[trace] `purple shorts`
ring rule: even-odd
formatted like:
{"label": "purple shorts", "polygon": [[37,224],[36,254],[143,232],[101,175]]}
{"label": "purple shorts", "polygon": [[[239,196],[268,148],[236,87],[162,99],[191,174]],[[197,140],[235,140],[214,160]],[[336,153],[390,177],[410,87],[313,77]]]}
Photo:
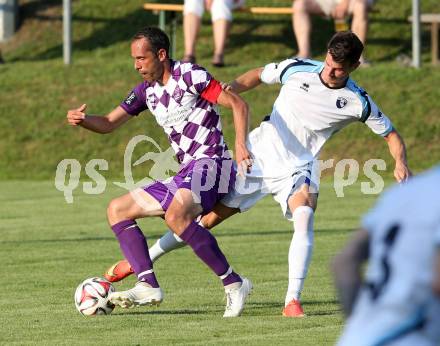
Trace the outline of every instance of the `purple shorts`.
{"label": "purple shorts", "polygon": [[200,159],[191,161],[181,168],[178,173],[174,176],[162,181],[157,181],[142,188],[160,203],[164,211],[167,210],[177,190],[183,188],[188,189],[192,191],[195,202],[202,205],[203,210],[203,214],[210,212],[218,201],[234,188],[236,173],[232,159],[222,159],[202,158]]}

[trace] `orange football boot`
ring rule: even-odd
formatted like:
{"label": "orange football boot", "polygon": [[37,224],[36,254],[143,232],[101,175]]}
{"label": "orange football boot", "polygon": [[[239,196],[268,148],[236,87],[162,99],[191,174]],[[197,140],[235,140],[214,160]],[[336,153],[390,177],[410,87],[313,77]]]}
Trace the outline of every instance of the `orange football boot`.
{"label": "orange football boot", "polygon": [[285,306],[282,312],[282,315],[286,317],[296,317],[294,318],[300,317],[304,317],[305,315],[303,309],[299,300],[292,299],[288,304],[289,305]]}
{"label": "orange football boot", "polygon": [[104,275],[105,279],[111,282],[117,282],[122,280],[134,273],[132,268],[128,261],[124,259],[119,261],[109,268]]}

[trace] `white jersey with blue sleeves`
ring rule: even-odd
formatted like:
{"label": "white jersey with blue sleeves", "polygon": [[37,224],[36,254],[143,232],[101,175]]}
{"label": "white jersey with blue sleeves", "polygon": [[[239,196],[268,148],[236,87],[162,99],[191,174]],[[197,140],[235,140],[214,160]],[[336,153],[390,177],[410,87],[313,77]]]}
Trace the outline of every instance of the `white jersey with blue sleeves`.
{"label": "white jersey with blue sleeves", "polygon": [[382,113],[364,90],[357,86],[355,82],[349,79],[344,87],[335,89],[328,86],[321,80],[320,73],[324,66],[322,62],[296,59],[291,58],[278,63],[271,63],[265,66],[260,77],[261,81],[268,84],[282,83],[282,87],[273,107],[270,117],[249,135],[252,147],[257,141],[262,143],[259,147],[266,148],[267,157],[261,159],[267,161],[266,170],[272,171],[269,174],[282,171],[280,160],[284,166],[289,161],[289,166],[303,164],[317,158],[322,147],[331,135],[353,122],[363,122],[369,126],[375,134],[385,136],[394,129],[389,119]]}
{"label": "white jersey with blue sleeves", "polygon": [[382,196],[377,204],[364,218],[363,226],[370,234],[370,256],[365,278],[366,283],[361,291],[352,315],[348,321],[338,346],[365,345],[440,345],[440,298],[433,293],[432,286],[434,271],[434,259],[440,244],[440,165],[438,167],[422,175],[413,178],[405,185],[397,185]]}

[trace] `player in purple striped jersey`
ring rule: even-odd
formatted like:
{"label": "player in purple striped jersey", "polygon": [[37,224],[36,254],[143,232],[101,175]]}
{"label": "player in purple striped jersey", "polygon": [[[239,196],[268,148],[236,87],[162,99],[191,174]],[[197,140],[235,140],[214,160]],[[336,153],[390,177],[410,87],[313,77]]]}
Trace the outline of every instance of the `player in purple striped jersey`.
{"label": "player in purple striped jersey", "polygon": [[248,125],[248,106],[238,95],[222,89],[219,83],[205,70],[197,65],[171,60],[168,55],[169,40],[165,33],[158,28],[148,27],[139,31],[134,37],[131,44],[131,54],[134,60],[134,66],[143,78],[143,82],[136,86],[119,106],[105,116],[86,115],[84,105],[67,113],[68,122],[74,126],[79,125],[97,133],[109,133],[148,108],[166,134],[181,166],[177,175],[167,180],[156,182],[112,200],[107,210],[108,220],[120,244],[121,250],[133,269],[139,280],[133,289],[112,294],[109,299],[115,304],[125,308],[135,305],[148,305],[159,304],[164,297],[156,278],[146,240],[135,220],[142,217],[162,216],[169,227],[194,250],[195,254],[223,281],[227,297],[227,304],[224,317],[240,316],[246,298],[252,287],[251,282],[233,271],[212,234],[195,221],[198,216],[209,212],[217,202],[233,188],[236,173],[223,136],[220,118],[215,103],[232,109],[236,134],[235,148],[236,160],[249,170],[251,166],[251,157],[245,143]]}

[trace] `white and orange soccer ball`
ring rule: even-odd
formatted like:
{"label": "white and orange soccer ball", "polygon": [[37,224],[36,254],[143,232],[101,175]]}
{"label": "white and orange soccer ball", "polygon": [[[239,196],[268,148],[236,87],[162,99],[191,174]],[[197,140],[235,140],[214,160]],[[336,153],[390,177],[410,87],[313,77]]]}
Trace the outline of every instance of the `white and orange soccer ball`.
{"label": "white and orange soccer ball", "polygon": [[107,315],[111,313],[115,307],[108,299],[110,294],[116,290],[109,281],[99,277],[94,277],[85,280],[76,288],[74,299],[76,308],[81,314],[86,316],[99,315]]}

